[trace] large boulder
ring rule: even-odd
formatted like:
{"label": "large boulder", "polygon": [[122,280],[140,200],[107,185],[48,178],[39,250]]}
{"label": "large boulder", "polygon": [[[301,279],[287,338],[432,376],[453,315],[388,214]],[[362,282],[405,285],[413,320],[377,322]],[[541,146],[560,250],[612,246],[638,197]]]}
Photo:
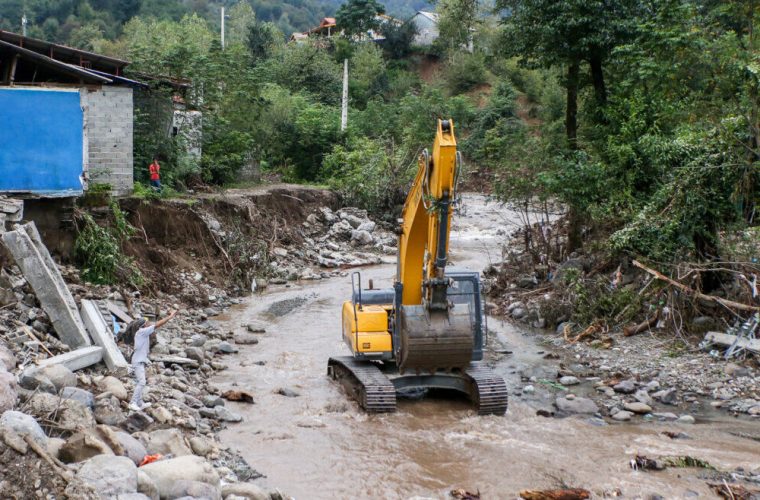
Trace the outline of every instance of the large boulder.
{"label": "large boulder", "polygon": [[67,431],[75,431],[89,428],[94,426],[96,422],[90,409],[85,405],[78,401],[70,399],[61,399],[60,397],[46,393],[37,393],[27,401],[31,413],[36,416],[42,418],[50,418],[54,419],[60,429]]}
{"label": "large boulder", "polygon": [[47,443],[47,437],[41,427],[33,417],[27,414],[17,411],[10,410],[4,412],[0,418],[0,429],[9,429],[20,435],[30,435],[33,440],[42,447],[46,447]]}
{"label": "large boulder", "polygon": [[177,481],[183,480],[204,482],[213,486],[218,487],[220,483],[219,476],[211,465],[204,459],[200,457],[192,455],[188,455],[170,459],[162,460],[142,466],[140,470],[146,473],[152,480],[158,488],[159,494],[162,498],[166,498],[171,491],[172,485]]}
{"label": "large boulder", "polygon": [[136,465],[139,465],[147,454],[148,454],[146,449],[142,443],[126,432],[121,431],[116,432],[116,436],[126,456],[130,458]]}
{"label": "large boulder", "polygon": [[203,482],[187,480],[178,480],[173,483],[168,492],[161,492],[161,497],[164,498],[178,499],[187,497],[208,500],[221,500],[221,494],[220,487]]}
{"label": "large boulder", "polygon": [[107,376],[96,383],[99,389],[104,392],[109,392],[118,399],[122,401],[126,401],[130,398],[127,389],[121,381],[115,377],[111,376]]}
{"label": "large boulder", "polygon": [[17,386],[15,377],[4,369],[4,365],[0,364],[0,412],[2,412],[13,409],[17,401]]}
{"label": "large boulder", "polygon": [[250,483],[234,483],[232,484],[225,484],[222,488],[222,494],[224,498],[232,495],[250,500],[270,500],[270,494],[257,485]]}
{"label": "large boulder", "polygon": [[86,405],[88,408],[93,409],[95,408],[95,401],[94,397],[92,393],[86,390],[75,387],[64,387],[59,394],[61,398],[65,399],[69,399],[76,400]]}
{"label": "large boulder", "polygon": [[52,382],[57,392],[58,392],[67,387],[75,387],[77,382],[76,375],[71,370],[64,366],[59,364],[44,367],[39,371]]}
{"label": "large boulder", "polygon": [[80,432],[72,435],[58,451],[58,458],[65,463],[74,463],[83,461],[98,455],[113,455],[113,451],[106,443],[92,435]]}
{"label": "large boulder", "polygon": [[113,496],[136,493],[138,484],[137,475],[137,467],[128,457],[100,455],[92,458],[85,462],[75,476],[82,481],[94,487],[101,497],[106,498]]}
{"label": "large boulder", "polygon": [[180,456],[193,454],[191,449],[186,443],[183,436],[179,430],[171,428],[158,430],[148,433],[145,438],[145,446],[150,454],[154,454],[158,453],[164,455]]}

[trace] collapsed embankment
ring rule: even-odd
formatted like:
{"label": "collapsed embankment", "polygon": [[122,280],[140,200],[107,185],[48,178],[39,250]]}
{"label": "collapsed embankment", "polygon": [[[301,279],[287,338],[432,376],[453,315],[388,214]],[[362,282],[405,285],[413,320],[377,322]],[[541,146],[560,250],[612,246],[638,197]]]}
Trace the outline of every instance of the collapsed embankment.
{"label": "collapsed embankment", "polygon": [[[345,272],[346,267],[379,262],[382,252],[393,252],[393,236],[377,227],[361,210],[337,209],[338,199],[328,191],[287,186],[255,191],[237,191],[176,200],[119,199],[119,207],[136,231],[120,246],[144,278],[142,286],[94,285],[81,279],[82,269],[69,265],[58,265],[76,309],[87,298],[102,308],[113,307],[132,317],[164,317],[170,309],[181,309],[180,315],[157,332],[144,400],[153,404],[143,411],[131,411],[127,405],[135,383],[125,371],[109,370],[100,362],[81,368],[59,363],[43,368],[39,364],[74,351],[62,338],[34,286],[6,254],[0,279],[0,451],[0,491],[11,497],[97,498],[101,496],[128,495],[132,498],[176,497],[186,495],[213,498],[235,495],[247,498],[283,498],[279,491],[267,492],[248,482],[259,475],[239,456],[219,444],[215,433],[243,418],[225,405],[225,400],[254,402],[246,392],[223,393],[208,381],[210,376],[227,368],[224,357],[237,351],[236,345],[257,343],[256,335],[243,331],[225,331],[208,320],[252,290],[297,279],[316,280]],[[113,207],[90,208],[87,213],[103,227],[115,223]],[[104,326],[114,334],[127,325],[124,319],[106,313]],[[154,464],[140,466],[148,454],[164,456]],[[117,347],[128,360],[132,349],[120,341]],[[72,261],[72,254],[56,255],[60,261]],[[28,481],[30,469],[36,481]]]}

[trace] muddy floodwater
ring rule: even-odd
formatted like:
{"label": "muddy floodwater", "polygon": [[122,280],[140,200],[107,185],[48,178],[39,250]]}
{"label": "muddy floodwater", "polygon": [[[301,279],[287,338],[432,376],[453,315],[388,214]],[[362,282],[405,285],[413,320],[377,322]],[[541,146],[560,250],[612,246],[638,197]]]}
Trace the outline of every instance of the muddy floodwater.
{"label": "muddy floodwater", "polygon": [[[550,418],[537,416],[535,409],[553,398],[549,388],[537,388],[531,399],[511,395],[522,387],[518,371],[557,361],[544,360],[545,349],[539,342],[542,334],[527,331],[488,317],[490,347],[512,353],[499,356],[493,368],[504,376],[510,389],[510,405],[505,417],[477,417],[466,400],[454,395],[438,394],[420,401],[399,401],[398,412],[390,415],[365,415],[325,374],[329,356],[349,354],[340,337],[340,306],[350,296],[351,276],[268,288],[266,292],[249,298],[217,319],[224,327],[238,331],[251,322],[266,324],[258,345],[240,346],[240,353],[226,358],[229,368],[213,380],[222,389],[237,387],[254,393],[256,405],[227,403],[245,419],[220,433],[223,444],[238,449],[252,467],[266,476],[261,482],[300,499],[404,499],[412,497],[447,498],[454,487],[480,491],[483,499],[516,498],[518,490],[567,486],[588,488],[598,497],[617,494],[625,498],[647,498],[655,493],[665,498],[715,498],[706,484],[712,473],[701,469],[670,469],[659,472],[633,471],[628,464],[633,455],[686,455],[701,458],[721,470],[752,469],[760,466],[760,442],[742,436],[760,435],[760,422],[735,420],[725,415],[699,416],[696,425],[650,422],[616,423],[588,417]],[[517,222],[516,214],[480,195],[466,195],[462,212],[456,216],[451,237],[452,263],[478,271],[501,258],[500,245]],[[363,280],[373,279],[376,288],[391,286],[395,271],[395,258],[385,264],[362,269]],[[687,432],[691,439],[669,439],[662,431]],[[278,393],[278,389],[290,389],[299,395],[291,398]]]}

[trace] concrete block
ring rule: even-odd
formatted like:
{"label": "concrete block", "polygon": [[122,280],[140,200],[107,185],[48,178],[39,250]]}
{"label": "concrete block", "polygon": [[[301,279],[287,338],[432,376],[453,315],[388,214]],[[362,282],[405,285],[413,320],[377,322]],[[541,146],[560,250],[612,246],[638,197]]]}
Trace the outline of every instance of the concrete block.
{"label": "concrete block", "polygon": [[2,239],[25,277],[32,287],[43,309],[47,314],[60,339],[70,347],[75,348],[91,345],[90,339],[77,309],[76,304],[61,275],[59,270],[42,241],[33,222],[17,226],[15,230],[2,233]]}
{"label": "concrete block", "polygon": [[73,371],[79,370],[100,362],[103,358],[103,348],[98,346],[85,347],[46,359],[38,363],[39,368],[53,365],[60,364]]}
{"label": "concrete block", "polygon": [[81,314],[88,331],[95,344],[103,348],[102,358],[109,370],[114,371],[126,371],[128,365],[120,350],[114,340],[113,335],[108,325],[98,309],[97,305],[93,301],[87,300],[81,300]]}

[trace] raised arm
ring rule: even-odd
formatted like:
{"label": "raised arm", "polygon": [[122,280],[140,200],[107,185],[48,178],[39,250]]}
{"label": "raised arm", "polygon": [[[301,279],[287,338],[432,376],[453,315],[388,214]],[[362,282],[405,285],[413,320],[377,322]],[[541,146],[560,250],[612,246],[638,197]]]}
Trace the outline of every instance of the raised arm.
{"label": "raised arm", "polygon": [[169,313],[169,315],[161,319],[156,322],[155,327],[157,329],[161,327],[176,316],[177,312],[178,311],[174,310]]}

